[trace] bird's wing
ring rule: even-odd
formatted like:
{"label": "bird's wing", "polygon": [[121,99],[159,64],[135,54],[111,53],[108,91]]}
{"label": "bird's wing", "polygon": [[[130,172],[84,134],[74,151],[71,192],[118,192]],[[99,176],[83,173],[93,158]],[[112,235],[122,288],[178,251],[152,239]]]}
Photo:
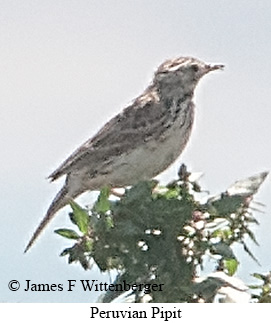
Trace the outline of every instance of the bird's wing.
{"label": "bird's wing", "polygon": [[91,153],[91,151],[94,151],[94,146],[95,142],[98,142],[99,138],[102,134],[107,132],[111,127],[112,129],[114,125],[117,121],[115,117],[105,124],[103,128],[93,137],[89,139],[73,152],[56,170],[47,177],[49,178],[53,181],[57,179],[63,175],[69,172],[71,166],[79,160],[87,153]]}
{"label": "bird's wing", "polygon": [[103,160],[105,160],[114,156],[118,156],[145,142],[155,133],[159,135],[155,129],[159,129],[161,124],[166,116],[165,113],[161,113],[161,109],[157,108],[159,102],[149,99],[145,104],[141,104],[138,102],[139,98],[119,114],[109,121],[104,126],[95,136],[88,140],[82,145],[59,166],[49,177],[53,181],[61,176],[70,172],[72,168],[81,163],[86,158],[93,166],[94,169],[96,160],[99,164]]}

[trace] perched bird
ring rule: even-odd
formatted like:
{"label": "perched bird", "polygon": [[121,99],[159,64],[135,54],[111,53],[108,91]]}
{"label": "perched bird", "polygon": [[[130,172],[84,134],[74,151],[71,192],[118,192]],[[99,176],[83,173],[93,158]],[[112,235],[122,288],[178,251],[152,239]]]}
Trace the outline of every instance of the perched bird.
{"label": "perched bird", "polygon": [[158,67],[151,83],[142,94],[120,113],[104,125],[97,134],[82,145],[57,168],[49,177],[53,181],[66,174],[66,182],[51,204],[44,218],[33,235],[26,248],[25,252],[29,249],[56,212],[85,191],[90,190],[98,190],[105,186],[109,186],[113,188],[129,186],[143,180],[148,180],[159,174],[175,161],[185,147],[190,135],[194,118],[194,105],[192,100],[195,88],[200,78],[211,71],[222,69],[224,65],[210,65],[191,57],[180,57],[166,61]]}

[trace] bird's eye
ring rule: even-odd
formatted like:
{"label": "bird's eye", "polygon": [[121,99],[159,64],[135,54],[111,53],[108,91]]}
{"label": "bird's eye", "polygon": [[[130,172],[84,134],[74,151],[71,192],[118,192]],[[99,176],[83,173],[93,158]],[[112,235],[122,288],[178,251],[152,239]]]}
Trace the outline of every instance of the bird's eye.
{"label": "bird's eye", "polygon": [[199,66],[195,64],[194,64],[191,66],[194,72],[198,72],[199,68]]}

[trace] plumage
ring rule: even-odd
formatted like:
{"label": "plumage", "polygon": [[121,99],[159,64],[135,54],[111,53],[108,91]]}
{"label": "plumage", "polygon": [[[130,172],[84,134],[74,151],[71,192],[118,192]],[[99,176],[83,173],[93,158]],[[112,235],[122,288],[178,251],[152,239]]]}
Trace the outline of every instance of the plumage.
{"label": "plumage", "polygon": [[176,160],[184,148],[189,138],[194,118],[194,105],[192,101],[195,87],[202,76],[213,70],[222,69],[222,65],[209,65],[194,58],[188,57],[181,57],[166,61],[157,69],[152,82],[142,94],[120,113],[104,125],[98,133],[82,145],[61,164],[49,177],[53,181],[66,174],[66,180],[63,188],[53,201],[41,223],[26,247],[25,252],[29,249],[47,224],[53,217],[56,212],[79,195],[88,190],[100,190],[103,186],[118,187],[123,187],[134,184],[139,181],[151,179],[160,173]]}

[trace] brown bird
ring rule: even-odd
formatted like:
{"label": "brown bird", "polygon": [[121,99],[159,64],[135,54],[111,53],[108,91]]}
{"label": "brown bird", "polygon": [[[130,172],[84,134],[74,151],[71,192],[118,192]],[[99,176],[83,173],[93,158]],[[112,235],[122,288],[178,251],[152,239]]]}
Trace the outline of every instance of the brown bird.
{"label": "brown bird", "polygon": [[44,228],[53,217],[55,213],[81,194],[88,190],[99,190],[106,185],[113,188],[129,186],[141,181],[151,179],[163,171],[176,160],[183,150],[190,136],[194,117],[194,105],[192,100],[195,88],[200,78],[211,71],[222,69],[224,65],[211,65],[191,57],[181,57],[169,60],[161,64],[155,73],[152,81],[145,91],[120,113],[104,125],[95,136],[88,140],[61,164],[49,177],[53,181],[66,174],[66,182],[51,204],[45,216],[33,235],[26,248],[25,253],[31,247]]}

